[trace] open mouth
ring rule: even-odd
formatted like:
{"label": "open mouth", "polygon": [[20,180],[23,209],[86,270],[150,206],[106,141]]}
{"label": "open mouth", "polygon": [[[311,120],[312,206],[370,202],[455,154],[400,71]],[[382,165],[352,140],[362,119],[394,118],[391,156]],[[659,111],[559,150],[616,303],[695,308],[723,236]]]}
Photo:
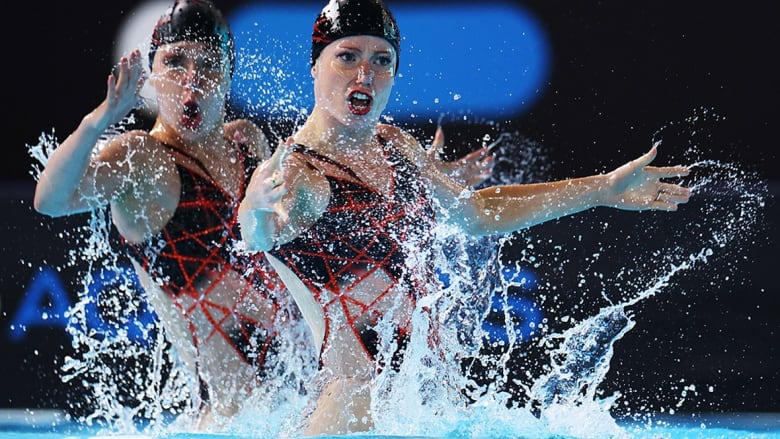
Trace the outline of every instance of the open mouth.
{"label": "open mouth", "polygon": [[191,100],[189,100],[184,103],[183,115],[182,113],[181,122],[184,127],[193,129],[197,128],[200,124],[201,120],[200,111],[198,104]]}
{"label": "open mouth", "polygon": [[348,100],[348,105],[350,112],[356,115],[364,115],[368,113],[371,109],[373,98],[366,94],[361,92],[355,91],[350,94]]}

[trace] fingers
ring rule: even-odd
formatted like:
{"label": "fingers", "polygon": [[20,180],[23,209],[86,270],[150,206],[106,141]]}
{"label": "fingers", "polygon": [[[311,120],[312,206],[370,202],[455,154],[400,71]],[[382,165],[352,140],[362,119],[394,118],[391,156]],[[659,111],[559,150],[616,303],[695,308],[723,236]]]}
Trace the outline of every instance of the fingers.
{"label": "fingers", "polygon": [[116,99],[116,95],[115,91],[116,87],[116,78],[113,73],[108,75],[107,82],[107,88],[106,101],[108,102],[109,106],[113,106]]}
{"label": "fingers", "polygon": [[134,93],[139,94],[144,84],[146,79],[140,50],[135,49],[131,54],[129,62],[131,69],[131,75],[129,83],[135,87]]}
{"label": "fingers", "polygon": [[659,183],[658,192],[656,197],[651,204],[651,208],[659,210],[672,211],[676,211],[679,204],[683,204],[688,202],[692,191],[688,188],[677,185],[665,183]]}
{"label": "fingers", "polygon": [[688,167],[682,166],[669,166],[667,167],[646,167],[645,170],[653,175],[657,178],[666,178],[683,177],[689,175],[690,171]]}
{"label": "fingers", "polygon": [[289,186],[285,184],[284,178],[281,172],[277,169],[269,170],[269,162],[263,163],[263,168],[258,168],[259,174],[257,172],[251,180],[246,192],[245,199],[249,204],[253,210],[272,212],[279,213],[282,209],[282,200],[289,191]]}
{"label": "fingers", "polygon": [[650,164],[655,158],[657,154],[657,145],[653,145],[653,147],[648,152],[631,162],[634,165],[638,167],[644,167]]}
{"label": "fingers", "polygon": [[[281,221],[285,222],[289,219],[289,214],[284,205],[283,199],[290,192],[290,185],[286,184],[288,178],[286,170],[282,167],[278,167],[273,171],[269,177],[264,180],[265,189],[264,194],[264,204],[268,205],[268,210],[272,211],[277,214]],[[282,158],[286,161],[286,156],[290,154],[285,144],[285,150],[281,152]],[[281,165],[285,164],[282,160]]]}
{"label": "fingers", "polygon": [[479,159],[474,162],[474,166],[480,173],[485,174],[489,177],[492,172],[493,168],[495,164],[495,159],[492,155],[488,154],[488,155]]}
{"label": "fingers", "polygon": [[441,156],[445,141],[443,129],[442,129],[440,124],[436,130],[433,141],[429,146],[426,151],[427,156],[435,160],[441,160]]}
{"label": "fingers", "polygon": [[482,160],[486,160],[488,158],[492,159],[494,157],[490,154],[490,150],[486,147],[482,147],[469,153],[462,158],[461,161],[470,162],[474,162]]}
{"label": "fingers", "polygon": [[664,201],[665,200],[656,200],[651,203],[651,209],[672,212],[677,211],[678,207],[677,203]]}
{"label": "fingers", "polygon": [[685,187],[678,185],[667,183],[660,183],[659,188],[659,192],[672,194],[679,195],[690,195],[692,191],[690,188]]}
{"label": "fingers", "polygon": [[271,160],[270,165],[274,167],[276,171],[281,172],[284,170],[286,163],[292,152],[292,146],[294,143],[292,137],[288,137],[288,138],[284,140],[280,140],[275,151],[270,160]]}
{"label": "fingers", "polygon": [[119,62],[116,67],[116,72],[111,75],[114,79],[109,85],[109,91],[120,96],[127,95],[135,96],[139,93],[145,80],[140,51],[136,49],[127,56],[120,58]]}
{"label": "fingers", "polygon": [[679,204],[684,204],[688,202],[689,198],[689,194],[676,194],[665,192],[660,192],[655,200],[651,204],[651,208],[657,210],[672,211],[676,211]]}
{"label": "fingers", "polygon": [[434,150],[439,151],[442,149],[445,143],[445,138],[443,128],[439,125],[438,125],[435,133],[433,141],[431,145]]}
{"label": "fingers", "polygon": [[676,185],[662,183],[659,189],[657,200],[676,203],[676,204],[687,203],[692,193],[691,189]]}

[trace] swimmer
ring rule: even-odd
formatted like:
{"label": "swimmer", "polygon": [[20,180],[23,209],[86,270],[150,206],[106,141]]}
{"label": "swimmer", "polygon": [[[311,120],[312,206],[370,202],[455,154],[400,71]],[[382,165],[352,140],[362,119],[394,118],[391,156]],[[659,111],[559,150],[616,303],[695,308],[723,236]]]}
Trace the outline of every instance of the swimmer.
{"label": "swimmer", "polygon": [[[264,251],[295,299],[310,326],[320,352],[316,402],[307,418],[305,435],[342,434],[372,430],[370,382],[383,367],[396,367],[403,359],[403,348],[411,330],[411,316],[417,302],[435,281],[431,257],[432,231],[437,221],[453,223],[472,236],[503,234],[600,206],[629,210],[674,211],[691,196],[688,188],[662,180],[687,175],[686,167],[651,167],[657,148],[609,173],[560,181],[470,190],[443,173],[416,139],[396,126],[378,123],[390,95],[399,66],[400,32],[390,10],[379,0],[333,0],[322,9],[313,26],[311,60],[316,104],[304,124],[256,170],[238,213],[242,234],[250,250]],[[384,345],[396,348],[391,352],[379,351]],[[389,323],[394,331],[378,331]]]}
{"label": "swimmer", "polygon": [[266,362],[273,353],[278,334],[296,319],[277,293],[282,286],[272,269],[267,269],[263,254],[248,256],[235,246],[240,240],[236,213],[254,168],[271,154],[267,140],[260,128],[248,119],[226,121],[226,101],[235,61],[234,37],[221,12],[209,0],[176,0],[159,19],[153,31],[148,60],[151,74],[148,80],[156,92],[158,111],[152,130],[131,130],[100,140],[106,130],[123,120],[139,102],[139,91],[146,80],[139,49],[120,59],[115,73],[108,75],[106,97],[52,154],[37,183],[34,204],[36,211],[54,217],[75,214],[109,204],[113,221],[164,330],[180,359],[199,380],[206,397],[199,401],[201,389],[192,389],[202,426],[215,416],[234,415],[262,379]]}

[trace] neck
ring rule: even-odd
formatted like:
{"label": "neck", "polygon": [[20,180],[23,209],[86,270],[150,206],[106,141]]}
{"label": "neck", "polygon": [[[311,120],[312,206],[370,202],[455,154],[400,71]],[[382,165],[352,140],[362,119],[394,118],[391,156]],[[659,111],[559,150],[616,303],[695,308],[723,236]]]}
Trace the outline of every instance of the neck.
{"label": "neck", "polygon": [[204,134],[200,134],[193,137],[183,136],[175,130],[170,128],[158,119],[149,134],[156,139],[201,160],[210,160],[217,154],[224,152],[224,133],[222,125]]}
{"label": "neck", "polygon": [[324,153],[347,154],[365,154],[366,146],[373,142],[376,131],[376,123],[361,123],[354,126],[346,125],[327,116],[327,112],[320,110],[315,105],[315,108],[304,124],[294,135],[295,142],[307,146]]}

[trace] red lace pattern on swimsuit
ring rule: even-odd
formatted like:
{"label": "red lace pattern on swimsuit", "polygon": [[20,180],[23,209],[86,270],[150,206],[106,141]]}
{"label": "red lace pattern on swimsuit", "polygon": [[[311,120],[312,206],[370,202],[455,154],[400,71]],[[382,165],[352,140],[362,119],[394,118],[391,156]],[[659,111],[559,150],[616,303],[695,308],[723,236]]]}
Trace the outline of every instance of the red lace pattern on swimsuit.
{"label": "red lace pattern on swimsuit", "polygon": [[[238,273],[244,281],[239,290],[235,291],[235,303],[258,301],[252,296],[261,295],[260,300],[272,305],[276,316],[281,309],[273,292],[281,290],[282,283],[261,254],[251,256],[236,250],[235,245],[240,239],[237,217],[238,201],[220,187],[213,179],[177,163],[181,184],[180,200],[173,217],[157,235],[141,244],[133,244],[125,241],[125,246],[157,283],[183,311],[195,336],[192,316],[200,312],[212,326],[204,340],[194,339],[196,346],[214,337],[220,337],[228,341],[239,355],[247,362],[261,368],[276,338],[275,322],[260,321],[231,306],[212,299],[210,295],[230,272]],[[239,192],[242,196],[257,161],[242,146],[242,158],[247,172]],[[177,153],[186,156],[208,176],[206,169],[198,160],[168,146]]]}
{"label": "red lace pattern on swimsuit", "polygon": [[[430,279],[433,264],[423,258],[411,266],[409,258],[411,246],[416,257],[426,251],[435,219],[430,199],[420,181],[417,168],[400,153],[388,145],[384,147],[388,162],[393,164],[393,184],[391,197],[386,197],[360,180],[351,169],[300,145],[296,145],[294,151],[326,166],[321,166],[330,185],[331,197],[326,210],[310,229],[294,240],[274,249],[271,253],[285,263],[306,285],[323,308],[325,319],[325,332],[324,349],[333,330],[330,315],[332,307],[340,307],[352,331],[361,343],[368,357],[374,361],[377,351],[377,334],[373,327],[382,315],[375,305],[393,291],[402,291],[413,303],[422,291],[418,279]],[[367,303],[349,295],[350,291],[363,280],[378,272],[383,272],[392,281],[391,285]],[[407,327],[396,327],[399,346],[404,344],[408,331]],[[333,172],[334,166],[348,176]]]}

